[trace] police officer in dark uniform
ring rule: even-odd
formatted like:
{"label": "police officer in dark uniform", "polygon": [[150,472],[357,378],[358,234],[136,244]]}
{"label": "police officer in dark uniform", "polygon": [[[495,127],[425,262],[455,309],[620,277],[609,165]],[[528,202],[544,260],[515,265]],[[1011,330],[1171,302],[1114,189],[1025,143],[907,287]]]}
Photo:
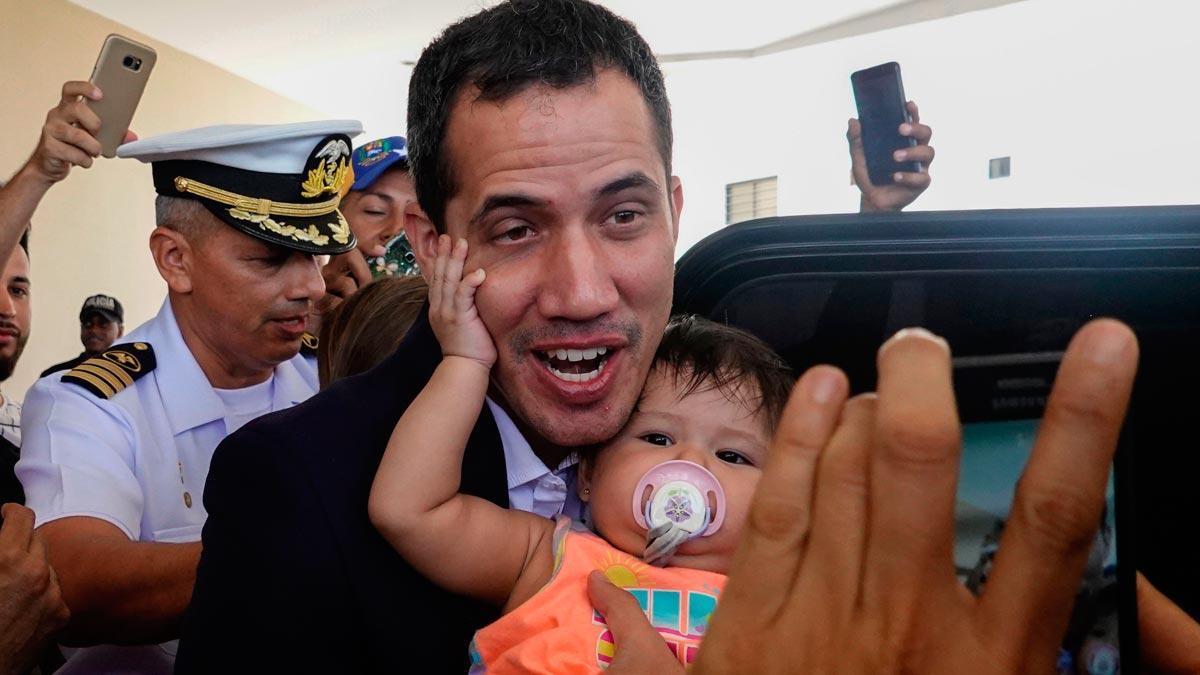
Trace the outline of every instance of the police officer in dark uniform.
{"label": "police officer in dark uniform", "polygon": [[81,336],[84,351],[75,358],[53,365],[42,372],[39,377],[44,377],[52,373],[73,368],[88,358],[98,355],[107,349],[124,334],[124,314],[122,305],[115,297],[100,294],[87,297],[84,302],[80,312]]}

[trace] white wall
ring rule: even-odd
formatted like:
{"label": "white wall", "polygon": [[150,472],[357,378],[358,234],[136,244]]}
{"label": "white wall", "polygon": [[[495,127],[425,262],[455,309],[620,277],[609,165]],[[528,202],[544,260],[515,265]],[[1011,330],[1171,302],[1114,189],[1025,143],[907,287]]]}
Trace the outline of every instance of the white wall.
{"label": "white wall", "polygon": [[[265,123],[322,119],[322,114],[98,15],[61,0],[0,0],[0,124],[6,139],[0,146],[0,177],[7,178],[23,164],[37,142],[47,111],[58,102],[63,81],[88,78],[104,38],[114,31],[153,46],[159,58],[132,125],[143,137],[195,127],[223,123]],[[95,293],[114,294],[124,305],[127,331],[155,315],[167,289],[153,265],[147,241],[154,224],[154,191],[149,166],[132,160],[101,159],[89,170],[74,169],[66,180],[51,189],[34,216],[30,241],[33,314],[31,337],[15,372],[2,386],[4,394],[18,401],[44,368],[80,353],[78,312],[85,297]]]}
{"label": "white wall", "polygon": [[[753,59],[678,63],[664,66],[675,119],[675,171],[684,181],[685,203],[678,254],[724,224],[724,185],[737,181],[778,174],[780,215],[857,211],[857,192],[850,184],[844,128],[855,110],[848,77],[852,71],[891,60],[901,63],[907,96],[919,103],[923,119],[934,128],[933,186],[911,209],[962,209],[1200,203],[1200,77],[1200,41],[1193,36],[1200,19],[1200,4],[1185,0],[1028,0],[1016,4]],[[987,180],[988,158],[1012,155],[1012,177]]]}

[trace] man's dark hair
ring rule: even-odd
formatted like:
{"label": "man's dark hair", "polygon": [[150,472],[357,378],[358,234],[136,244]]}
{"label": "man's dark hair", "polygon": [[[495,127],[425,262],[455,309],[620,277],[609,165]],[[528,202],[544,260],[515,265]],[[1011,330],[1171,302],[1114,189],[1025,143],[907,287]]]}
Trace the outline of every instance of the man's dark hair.
{"label": "man's dark hair", "polygon": [[455,23],[424,50],[412,73],[408,95],[408,156],[420,205],[439,231],[445,232],[445,204],[456,192],[453,171],[444,142],[451,106],[462,91],[470,87],[479,89],[475,100],[496,102],[505,100],[536,84],[560,89],[593,82],[599,69],[614,68],[624,73],[638,86],[655,123],[658,148],[668,176],[671,170],[672,133],[670,108],[661,71],[651,51],[634,26],[603,7],[583,0],[510,0]]}
{"label": "man's dark hair", "polygon": [[772,432],[778,423],[795,380],[788,365],[763,341],[750,333],[694,315],[680,315],[669,322],[654,359],[654,368],[663,369],[672,376],[683,397],[699,391],[718,389],[729,398],[740,401],[753,414],[764,413],[768,431]]}

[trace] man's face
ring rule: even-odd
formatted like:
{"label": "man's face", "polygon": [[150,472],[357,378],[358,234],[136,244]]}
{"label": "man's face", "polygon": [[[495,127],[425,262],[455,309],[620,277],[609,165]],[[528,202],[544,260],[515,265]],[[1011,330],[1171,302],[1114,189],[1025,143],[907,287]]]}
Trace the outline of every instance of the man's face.
{"label": "man's face", "polygon": [[472,102],[473,96],[461,97],[451,111],[446,143],[459,190],[445,205],[448,234],[469,241],[467,268],[485,267],[488,277],[475,296],[481,317],[496,342],[498,357],[492,381],[514,414],[550,444],[568,447],[602,441],[618,433],[634,406],[669,315],[672,297],[673,258],[682,193],[678,180],[667,176],[656,143],[652,118],[635,84],[622,74],[605,69],[593,83],[561,90],[536,86],[503,102]]}
{"label": "man's face", "polygon": [[85,352],[92,354],[97,354],[109,348],[122,334],[122,325],[97,312],[92,312],[81,319],[81,339]]}
{"label": "man's face", "polygon": [[357,238],[359,248],[368,254],[375,246],[386,245],[403,230],[405,208],[416,200],[413,182],[407,171],[397,166],[386,171],[365,190],[349,192],[341,203],[340,209]]}
{"label": "man's face", "polygon": [[29,269],[29,259],[23,248],[17,245],[7,261],[3,273],[3,290],[0,294],[0,381],[6,380],[14,370],[27,341],[31,318],[31,309]]}
{"label": "man's face", "polygon": [[225,355],[233,370],[270,368],[297,355],[311,305],[324,293],[324,284],[314,256],[270,244],[222,225],[193,247],[190,304],[196,309],[192,329],[202,333],[215,350]]}

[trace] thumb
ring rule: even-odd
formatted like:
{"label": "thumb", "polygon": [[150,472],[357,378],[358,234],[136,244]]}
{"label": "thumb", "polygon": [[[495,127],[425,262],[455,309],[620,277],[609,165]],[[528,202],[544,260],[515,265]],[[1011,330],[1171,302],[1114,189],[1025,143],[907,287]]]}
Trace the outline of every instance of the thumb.
{"label": "thumb", "polygon": [[1169,675],[1200,672],[1200,625],[1159,591],[1139,572],[1137,576],[1137,598],[1139,635],[1143,663],[1150,671]]}
{"label": "thumb", "polygon": [[861,123],[855,118],[848,119],[848,125],[846,137],[852,149],[856,148],[861,150],[862,146],[861,129]]}
{"label": "thumb", "polygon": [[640,606],[631,594],[613,584],[600,571],[593,571],[588,578],[588,594],[594,608],[603,615],[616,636],[631,626],[636,627],[639,617],[646,628],[653,631]]}
{"label": "thumb", "polygon": [[588,594],[593,605],[603,616],[612,634],[616,649],[614,661],[607,670],[608,675],[620,675],[624,673],[659,673],[684,672],[682,666],[669,649],[663,639],[650,624],[641,607],[630,593],[614,585],[599,571],[593,571],[588,578]]}
{"label": "thumb", "polygon": [[852,118],[848,121],[847,138],[852,164],[852,171],[856,182],[861,186],[871,186],[862,138],[862,129],[859,120]]}

